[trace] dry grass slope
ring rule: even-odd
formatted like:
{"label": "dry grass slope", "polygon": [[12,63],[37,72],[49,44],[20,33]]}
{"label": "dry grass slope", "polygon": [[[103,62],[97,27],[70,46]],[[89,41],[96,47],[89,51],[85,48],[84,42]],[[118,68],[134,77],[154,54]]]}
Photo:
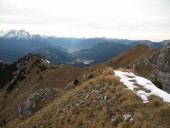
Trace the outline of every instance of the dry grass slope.
{"label": "dry grass slope", "polygon": [[[114,76],[112,68],[104,68],[100,70],[100,75],[82,82],[78,86],[73,89],[66,91],[61,98],[55,100],[50,104],[46,107],[40,110],[31,117],[26,119],[22,118],[17,118],[5,126],[3,128],[14,128],[12,127],[19,128],[112,128],[116,127],[123,128],[153,128],[157,127],[161,128],[170,128],[170,121],[169,123],[170,116],[170,108],[169,104],[163,103],[161,99],[157,97],[153,96],[149,97],[151,102],[147,103],[148,104],[143,104],[141,99],[132,92],[126,89],[124,85],[121,84],[118,77]],[[127,114],[131,115],[133,120],[129,121],[126,120],[122,117]],[[99,72],[99,70],[96,71],[95,73]]]}
{"label": "dry grass slope", "polygon": [[67,84],[71,81],[73,81],[79,77],[82,72],[86,71],[85,69],[81,69],[71,66],[56,66],[52,64],[44,63],[41,56],[37,56],[33,55],[31,58],[27,57],[27,60],[24,60],[22,65],[24,65],[24,73],[22,70],[22,75],[26,77],[22,80],[17,81],[16,85],[12,91],[7,93],[6,89],[7,91],[8,84],[3,88],[0,91],[0,120],[6,120],[6,122],[10,121],[19,116],[18,111],[18,106],[19,102],[26,100],[29,95],[33,93],[39,89],[48,87],[49,88],[54,88],[63,90]]}
{"label": "dry grass slope", "polygon": [[109,60],[104,63],[94,66],[94,68],[107,67],[114,67],[114,69],[123,68],[133,69],[133,64],[136,64],[135,70],[140,76],[144,76],[146,78],[150,78],[150,76],[155,68],[153,64],[149,63],[147,64],[143,63],[139,64],[141,62],[139,61],[144,61],[146,59],[150,59],[151,56],[153,55],[153,56],[158,53],[158,50],[154,50],[150,48],[147,46],[141,44],[139,45],[138,45],[117,56],[116,57]]}

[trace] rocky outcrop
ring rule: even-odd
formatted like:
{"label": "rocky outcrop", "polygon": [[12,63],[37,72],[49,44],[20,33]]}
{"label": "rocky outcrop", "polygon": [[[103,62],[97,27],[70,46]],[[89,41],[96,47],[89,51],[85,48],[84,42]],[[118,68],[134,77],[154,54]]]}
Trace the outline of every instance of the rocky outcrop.
{"label": "rocky outcrop", "polygon": [[156,64],[156,69],[153,74],[152,77],[153,80],[158,80],[162,82],[163,82],[164,86],[164,90],[165,90],[170,93],[170,44],[168,45],[163,49],[161,50],[160,54],[157,59]]}
{"label": "rocky outcrop", "polygon": [[162,49],[153,49],[149,55],[147,56],[149,57],[139,59],[139,60],[132,65],[132,69],[138,73],[140,75],[152,80],[153,81],[161,81],[163,84],[163,90],[164,90],[170,93],[170,44],[167,45],[167,46]]}
{"label": "rocky outcrop", "polygon": [[22,102],[19,103],[18,108],[18,109],[20,116],[26,117],[30,117],[35,112],[41,108],[43,108],[41,107],[49,103],[49,101],[53,99],[57,96],[59,95],[55,90],[47,88],[43,88],[45,89],[41,89],[32,94],[28,97],[26,101]]}
{"label": "rocky outcrop", "polygon": [[148,58],[143,58],[139,60],[131,66],[133,66],[133,70],[134,72],[137,68],[139,66],[143,64],[146,66],[147,66],[151,63],[150,62]]}

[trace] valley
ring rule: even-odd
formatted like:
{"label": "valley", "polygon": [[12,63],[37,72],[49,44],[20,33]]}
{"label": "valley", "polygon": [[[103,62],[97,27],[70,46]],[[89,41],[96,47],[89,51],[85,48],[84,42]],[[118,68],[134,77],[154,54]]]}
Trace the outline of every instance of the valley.
{"label": "valley", "polygon": [[142,41],[134,40],[121,39],[101,38],[66,38],[56,37],[44,36],[37,34],[30,34],[28,31],[24,30],[10,30],[0,35],[0,60],[6,63],[12,63],[16,61],[29,53],[33,53],[40,54],[44,55],[47,59],[55,64],[67,64],[75,66],[83,67],[88,66],[92,66],[106,61],[129,49],[130,48],[135,46],[139,44],[143,44],[148,46],[151,48],[161,48],[167,45],[168,40],[167,40],[160,42],[152,42],[148,40],[140,40]]}

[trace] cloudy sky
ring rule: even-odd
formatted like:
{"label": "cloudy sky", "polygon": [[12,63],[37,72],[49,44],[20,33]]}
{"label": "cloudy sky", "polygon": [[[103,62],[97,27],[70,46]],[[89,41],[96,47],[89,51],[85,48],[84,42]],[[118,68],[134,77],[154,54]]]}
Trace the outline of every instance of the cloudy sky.
{"label": "cloudy sky", "polygon": [[168,39],[170,39],[170,0],[0,0],[0,30],[4,31],[12,29],[25,29],[32,33],[38,33],[40,34],[51,35],[69,37],[105,37],[127,39],[148,39],[154,41],[158,41]]}

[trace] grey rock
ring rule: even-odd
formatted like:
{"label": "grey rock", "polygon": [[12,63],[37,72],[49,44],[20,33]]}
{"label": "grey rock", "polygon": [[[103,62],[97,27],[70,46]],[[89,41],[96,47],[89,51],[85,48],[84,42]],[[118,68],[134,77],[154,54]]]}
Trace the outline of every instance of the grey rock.
{"label": "grey rock", "polygon": [[86,95],[85,99],[87,99],[89,96],[90,95]]}
{"label": "grey rock", "polygon": [[33,113],[40,109],[42,106],[48,103],[48,101],[54,99],[55,95],[56,97],[56,93],[53,89],[45,88],[43,89],[41,89],[32,94],[28,97],[26,101],[22,102],[19,103],[18,108],[18,109],[20,116],[27,117],[29,117],[33,115]]}
{"label": "grey rock", "polygon": [[134,121],[133,117],[132,118],[131,117],[129,121],[132,125],[134,122]]}
{"label": "grey rock", "polygon": [[80,105],[84,104],[86,102],[84,100],[80,100],[78,101]]}
{"label": "grey rock", "polygon": [[124,122],[125,121],[129,121],[130,120],[132,116],[128,114],[125,114],[123,117]]}
{"label": "grey rock", "polygon": [[112,118],[111,117],[111,122],[114,123],[115,123],[116,119],[116,117]]}
{"label": "grey rock", "polygon": [[107,96],[104,96],[104,100],[106,101],[107,100]]}
{"label": "grey rock", "polygon": [[152,78],[154,80],[158,80],[162,82],[163,82],[164,86],[164,88],[163,89],[168,92],[170,93],[170,44],[168,45],[164,48],[162,50],[157,58],[156,63],[156,69],[153,73]]}

